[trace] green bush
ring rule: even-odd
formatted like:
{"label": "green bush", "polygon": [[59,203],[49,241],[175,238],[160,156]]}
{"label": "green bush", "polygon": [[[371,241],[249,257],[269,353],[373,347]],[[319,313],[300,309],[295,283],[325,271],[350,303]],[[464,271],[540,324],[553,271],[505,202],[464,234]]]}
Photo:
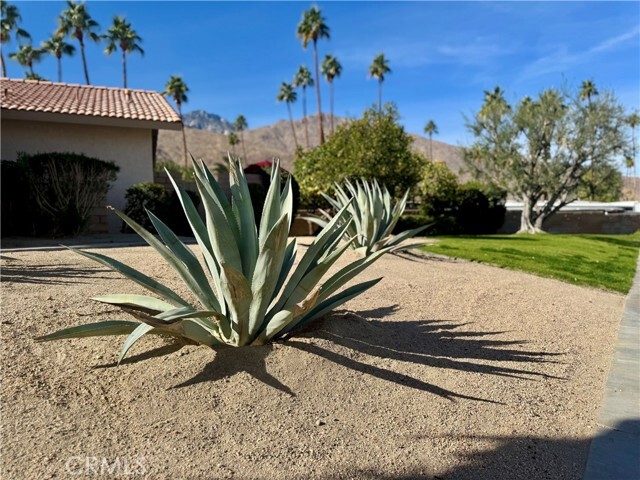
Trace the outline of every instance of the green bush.
{"label": "green bush", "polygon": [[[166,224],[179,235],[193,235],[183,212],[181,204],[175,192],[170,192],[161,184],[148,182],[134,185],[127,190],[125,197],[127,202],[124,211],[126,215],[148,230],[155,232],[155,229],[147,213],[147,209],[164,219]],[[199,205],[199,197],[193,192],[187,191],[196,207]],[[134,231],[123,221],[122,233],[131,233]]]}
{"label": "green bush", "polygon": [[31,197],[37,206],[39,220],[35,234],[67,235],[80,233],[86,226],[93,209],[105,200],[105,196],[116,178],[119,168],[114,162],[107,162],[80,154],[60,152],[54,152],[30,155],[20,153],[18,163],[27,181]]}
{"label": "green bush", "polygon": [[0,219],[1,217],[1,233],[3,237],[10,236],[27,236],[31,235],[37,223],[35,218],[38,213],[33,207],[35,203],[31,195],[27,178],[21,165],[14,161],[4,160],[0,162],[1,196],[0,204],[1,208]]}
{"label": "green bush", "polygon": [[428,230],[430,234],[486,234],[495,233],[504,221],[506,192],[494,188],[478,182],[470,182],[463,184],[459,184],[456,177],[443,162],[427,162],[423,169],[423,178],[420,189],[421,197],[420,212],[422,216],[433,220],[434,224],[433,228]]}
{"label": "green bush", "polygon": [[299,152],[296,157],[294,173],[300,184],[301,200],[305,207],[312,208],[327,205],[320,195],[321,191],[333,196],[335,183],[340,183],[347,178],[370,180],[376,179],[387,186],[394,197],[398,200],[408,190],[413,189],[420,179],[420,171],[426,158],[410,150],[412,139],[398,123],[399,115],[395,106],[388,103],[380,114],[376,108],[367,108],[362,118],[341,124],[323,145],[306,152]]}

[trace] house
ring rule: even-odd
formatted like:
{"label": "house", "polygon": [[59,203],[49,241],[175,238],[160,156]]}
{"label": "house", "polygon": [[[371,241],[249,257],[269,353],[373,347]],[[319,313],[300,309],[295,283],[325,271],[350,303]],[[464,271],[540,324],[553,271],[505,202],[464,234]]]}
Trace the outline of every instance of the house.
{"label": "house", "polygon": [[[142,182],[153,182],[154,175],[155,154],[159,129],[181,130],[182,126],[180,117],[159,92],[36,81],[0,78],[1,160],[16,160],[18,153],[74,152],[116,163],[120,168],[117,179],[107,196],[106,203],[122,210],[125,205],[125,192],[131,185]],[[121,223],[115,215],[108,215],[108,231],[114,233],[119,231]]]}

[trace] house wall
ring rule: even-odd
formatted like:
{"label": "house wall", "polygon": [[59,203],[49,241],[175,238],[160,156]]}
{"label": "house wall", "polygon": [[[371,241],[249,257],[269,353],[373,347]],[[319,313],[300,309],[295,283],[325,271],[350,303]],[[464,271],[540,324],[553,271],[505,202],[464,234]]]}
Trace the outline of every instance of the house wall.
{"label": "house wall", "polygon": [[[120,168],[117,178],[107,196],[107,204],[122,210],[125,205],[125,192],[132,184],[153,181],[153,171],[152,130],[143,128],[131,128],[63,123],[43,122],[24,120],[1,119],[1,159],[6,160],[16,160],[18,152],[35,153],[43,153],[56,151],[77,153],[116,163]],[[107,216],[108,232],[116,233],[120,230],[121,220],[110,211]]]}
{"label": "house wall", "polygon": [[[543,229],[549,233],[564,234],[630,234],[640,230],[640,214],[632,212],[619,213],[587,212],[572,211],[566,212],[561,211],[550,217],[543,225]],[[507,234],[516,233],[520,227],[521,211],[506,211],[505,222],[498,232]]]}

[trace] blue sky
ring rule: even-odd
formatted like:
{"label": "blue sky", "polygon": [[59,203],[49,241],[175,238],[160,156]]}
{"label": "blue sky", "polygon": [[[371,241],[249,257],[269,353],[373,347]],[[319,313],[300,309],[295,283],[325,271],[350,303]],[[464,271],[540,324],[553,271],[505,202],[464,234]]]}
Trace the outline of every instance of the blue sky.
{"label": "blue sky", "polygon": [[[406,129],[419,134],[429,119],[435,120],[440,130],[437,139],[453,144],[468,144],[463,115],[478,110],[485,90],[500,84],[512,101],[551,86],[577,87],[583,79],[593,79],[599,88],[613,90],[628,110],[640,107],[640,2],[318,2],[331,29],[331,39],[318,44],[321,57],[330,52],[343,64],[343,76],[336,80],[336,115],[356,116],[377,100],[377,83],[367,77],[367,69],[376,53],[385,52],[392,71],[383,85],[383,101],[396,101]],[[129,59],[129,87],[161,91],[170,74],[182,74],[191,91],[184,110],[203,109],[233,120],[240,112],[246,116],[252,129],[286,118],[286,107],[274,101],[281,81],[290,81],[301,63],[312,67],[312,49],[304,51],[295,36],[297,23],[310,2],[103,2],[88,2],[89,11],[106,32],[114,14],[125,15],[144,40],[145,57],[134,54]],[[23,17],[22,25],[38,44],[56,28],[56,17],[66,4],[57,2],[15,2]],[[102,46],[89,43],[87,51],[91,80],[94,85],[121,86],[120,56],[105,57]],[[63,61],[64,82],[84,83],[79,53]],[[35,68],[38,74],[56,80],[56,60],[47,58]],[[22,68],[13,61],[7,61],[9,77],[23,77]],[[323,110],[328,111],[328,86],[322,82]],[[309,112],[316,112],[314,95],[308,98]],[[4,47],[5,56],[15,49],[15,43]],[[301,117],[300,100],[293,110]]]}

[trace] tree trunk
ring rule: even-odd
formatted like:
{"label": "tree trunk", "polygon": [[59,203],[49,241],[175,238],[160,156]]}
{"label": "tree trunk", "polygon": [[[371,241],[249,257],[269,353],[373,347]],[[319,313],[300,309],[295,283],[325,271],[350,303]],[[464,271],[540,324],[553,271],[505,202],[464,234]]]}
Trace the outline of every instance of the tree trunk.
{"label": "tree trunk", "polygon": [[305,136],[306,148],[309,149],[309,144],[308,127],[307,120],[306,99],[306,87],[303,87],[303,120],[305,131]]}
{"label": "tree trunk", "polygon": [[84,42],[80,41],[81,51],[81,55],[83,63],[84,72],[87,86],[88,85],[90,85],[90,82],[88,70],[84,46]]}
{"label": "tree trunk", "polygon": [[288,102],[287,101],[287,106],[289,117],[291,127],[294,140],[296,146],[296,150],[297,150],[299,146],[297,140],[293,121],[292,116],[290,103]]}
{"label": "tree trunk", "polygon": [[123,88],[127,89],[127,71],[126,58],[126,54],[125,50],[122,50],[123,71]]}
{"label": "tree trunk", "polygon": [[244,135],[242,130],[240,133],[240,137],[242,145],[243,152],[244,158],[244,165],[247,166],[249,164],[246,152],[246,149],[244,139]]}
{"label": "tree trunk", "polygon": [[378,94],[379,98],[378,105],[379,103],[379,114],[381,114],[382,106],[382,80],[380,77],[379,82],[379,90]]}
{"label": "tree trunk", "polygon": [[543,233],[542,227],[543,217],[536,215],[534,209],[536,203],[527,198],[526,197],[523,201],[523,208],[521,216],[521,227],[517,233],[524,233],[528,234]]}
{"label": "tree trunk", "polygon": [[333,135],[334,131],[334,85],[332,80],[330,83],[330,101],[331,117],[330,122],[331,120],[331,132]]}
{"label": "tree trunk", "polygon": [[[183,150],[183,155],[184,163],[185,167],[188,167],[187,152],[186,130],[183,122],[182,124],[182,128]],[[181,111],[181,102],[178,101],[177,104],[181,121],[183,120],[182,114]]]}
{"label": "tree trunk", "polygon": [[324,144],[324,138],[323,121],[321,107],[320,83],[319,72],[318,59],[317,44],[317,40],[314,40],[314,52],[315,74],[316,89],[317,95],[318,113],[318,117],[320,137],[320,145]]}
{"label": "tree trunk", "polygon": [[34,72],[32,62],[28,62],[30,63],[28,64],[29,70],[32,76],[34,75]]}
{"label": "tree trunk", "polygon": [[432,135],[430,132],[429,136],[430,152],[430,160],[433,161],[433,152]]}
{"label": "tree trunk", "polygon": [[0,59],[2,70],[2,76],[6,78],[7,76],[6,68],[3,54],[1,48],[0,51]]}
{"label": "tree trunk", "polygon": [[61,56],[58,56],[57,59],[57,66],[58,82],[61,83],[62,81],[62,71],[61,60]]}

